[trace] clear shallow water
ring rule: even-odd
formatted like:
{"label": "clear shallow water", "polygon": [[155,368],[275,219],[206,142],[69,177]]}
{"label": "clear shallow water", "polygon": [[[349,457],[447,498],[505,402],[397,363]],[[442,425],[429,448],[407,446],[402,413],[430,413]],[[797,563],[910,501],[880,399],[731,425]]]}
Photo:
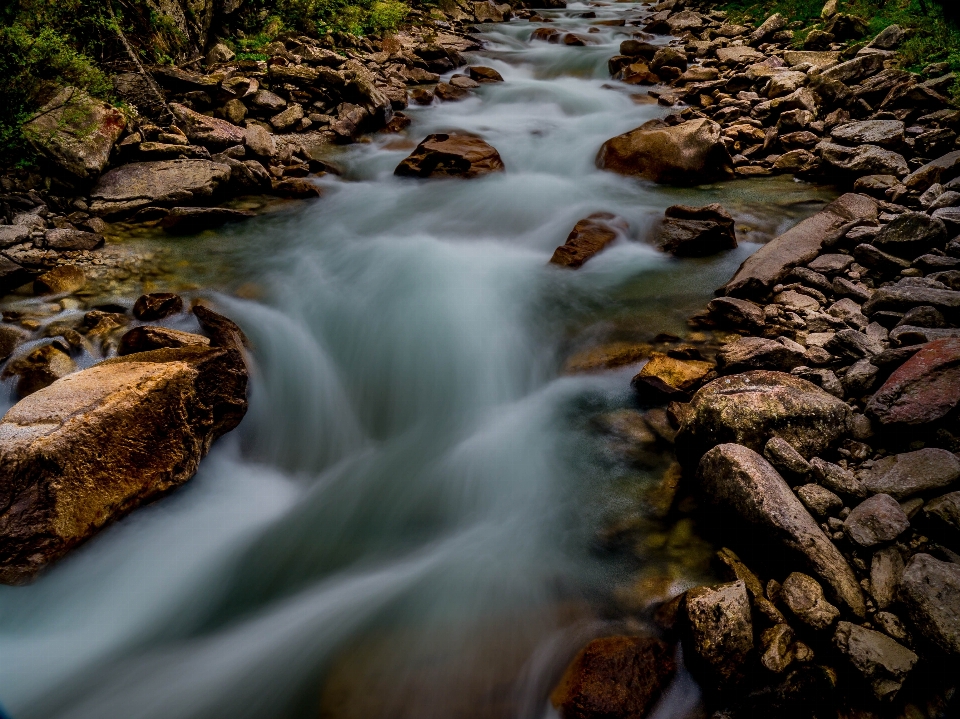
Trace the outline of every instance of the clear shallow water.
{"label": "clear shallow water", "polygon": [[[568,352],[605,340],[648,340],[661,331],[682,332],[683,322],[757,245],[707,260],[676,262],[658,254],[643,241],[654,221],[670,203],[720,201],[736,214],[744,237],[760,241],[812,212],[823,195],[786,179],[767,179],[692,190],[670,190],[597,171],[593,160],[602,141],[667,111],[631,98],[637,90],[610,82],[605,63],[631,28],[600,28],[595,46],[578,48],[527,42],[535,25],[519,21],[486,29],[487,49],[471,59],[498,69],[507,82],[483,86],[471,100],[410,110],[414,123],[405,137],[381,135],[337,154],[346,176],[322,179],[326,196],[223,231],[184,239],[145,238],[173,254],[171,289],[199,284],[221,290],[219,305],[243,326],[253,343],[251,409],[241,428],[221,441],[185,488],[109,528],[29,587],[0,588],[0,699],[15,718],[146,719],[539,717],[549,713],[546,695],[574,650],[603,628],[595,609],[615,587],[630,582],[633,570],[589,550],[623,487],[588,420],[599,412],[629,406],[629,370],[590,376],[563,376],[560,369]],[[478,132],[500,150],[508,172],[471,181],[419,181],[395,179],[392,168],[428,133],[456,129]],[[613,211],[630,221],[630,236],[573,273],[548,266],[547,260],[578,219],[596,211]],[[678,717],[696,698],[696,687],[681,677],[656,719]],[[554,28],[587,30],[583,5],[554,13]],[[621,4],[594,8],[599,18],[638,14],[639,7]],[[240,288],[258,301],[230,298]]]}

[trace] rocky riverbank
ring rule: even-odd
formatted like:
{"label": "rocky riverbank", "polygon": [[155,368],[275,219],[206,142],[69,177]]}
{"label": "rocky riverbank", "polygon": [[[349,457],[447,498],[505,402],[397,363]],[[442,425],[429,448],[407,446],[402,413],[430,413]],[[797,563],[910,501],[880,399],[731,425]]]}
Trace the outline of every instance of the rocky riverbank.
{"label": "rocky riverbank", "polygon": [[[668,472],[656,490],[674,503],[693,501],[723,549],[715,562],[730,582],[687,590],[652,612],[665,640],[683,644],[685,662],[706,691],[706,705],[714,717],[797,716],[942,717],[956,710],[956,680],[960,657],[960,387],[960,246],[954,237],[960,227],[960,161],[956,129],[960,116],[943,94],[956,80],[940,66],[929,66],[920,77],[897,67],[896,48],[905,33],[896,25],[866,38],[862,19],[837,12],[836,1],[823,8],[824,29],[810,32],[803,50],[791,47],[795,26],[778,14],[755,25],[731,25],[712,5],[668,0],[654,7],[641,35],[623,43],[609,70],[627,84],[652,86],[649,92],[674,112],[606,143],[597,158],[601,167],[661,183],[680,185],[781,173],[836,185],[849,192],[750,256],[702,313],[691,319],[695,342],[664,341],[632,383],[639,407],[628,434],[642,442],[672,444],[683,472]],[[564,717],[641,716],[651,707],[672,667],[656,638],[592,642],[571,665],[553,700]],[[676,257],[709,255],[737,246],[732,218],[720,207],[677,207],[669,208],[655,242]],[[667,46],[651,43],[656,32],[679,36]]]}

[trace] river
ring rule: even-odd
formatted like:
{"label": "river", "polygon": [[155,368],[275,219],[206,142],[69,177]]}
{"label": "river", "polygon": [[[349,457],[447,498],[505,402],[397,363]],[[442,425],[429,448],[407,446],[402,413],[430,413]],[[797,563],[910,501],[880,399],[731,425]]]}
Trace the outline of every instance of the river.
{"label": "river", "polygon": [[[667,113],[640,90],[611,81],[605,63],[634,28],[601,26],[579,14],[595,10],[598,19],[636,19],[648,12],[639,5],[596,3],[543,12],[559,30],[578,30],[597,44],[578,47],[529,41],[538,24],[520,21],[483,27],[485,49],[468,60],[498,69],[506,82],[483,86],[465,101],[409,108],[413,123],[404,135],[378,135],[335,154],[344,176],[324,176],[321,200],[285,205],[244,224],[190,238],[138,237],[130,242],[163,250],[177,275],[161,287],[209,297],[242,326],[251,339],[251,408],[240,428],[220,441],[187,486],[111,527],[27,587],[0,587],[0,700],[15,719],[528,718],[550,716],[548,693],[574,651],[598,633],[642,629],[645,614],[611,620],[614,599],[626,587],[657,585],[643,600],[662,598],[710,575],[696,538],[625,558],[597,541],[612,519],[636,512],[625,488],[653,482],[666,465],[627,469],[611,456],[591,418],[632,404],[628,384],[636,366],[592,375],[563,372],[568,357],[606,342],[647,342],[660,332],[687,333],[685,322],[758,244],[819,208],[827,194],[786,178],[755,179],[687,190],[663,188],[595,169],[594,159],[602,141]],[[648,232],[668,204],[722,202],[738,219],[741,249],[706,260],[672,261],[649,246]],[[477,132],[501,152],[507,172],[473,180],[420,181],[393,177],[393,169],[424,135],[446,129]],[[546,264],[577,220],[599,210],[628,219],[632,233],[573,273]],[[682,674],[656,718],[680,718],[697,700],[696,686]],[[668,539],[690,529],[650,524]],[[115,301],[132,302],[136,290],[114,291]]]}

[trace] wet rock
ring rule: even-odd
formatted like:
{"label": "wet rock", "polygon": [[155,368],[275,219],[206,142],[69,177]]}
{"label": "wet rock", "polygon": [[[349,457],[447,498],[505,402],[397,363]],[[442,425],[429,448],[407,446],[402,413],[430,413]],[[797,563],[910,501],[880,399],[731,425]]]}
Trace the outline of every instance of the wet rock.
{"label": "wet rock", "polygon": [[43,248],[59,251],[67,251],[90,250],[98,249],[104,245],[104,237],[98,234],[74,229],[53,229],[46,231],[40,244]]}
{"label": "wet rock", "polygon": [[41,275],[34,280],[34,294],[63,294],[75,292],[83,287],[86,283],[86,275],[80,267],[73,265],[61,265]]}
{"label": "wet rock", "polygon": [[811,483],[798,488],[797,495],[810,512],[819,519],[823,519],[840,511],[843,506],[843,500],[836,494],[825,487]]}
{"label": "wet rock", "polygon": [[831,626],[841,612],[826,600],[821,585],[813,578],[805,574],[793,572],[784,580],[781,591],[781,596],[784,603],[793,614],[815,630],[824,630]]}
{"label": "wet rock", "polygon": [[858,175],[893,175],[899,177],[905,177],[909,172],[909,168],[904,157],[898,153],[874,145],[864,144],[853,148],[832,143],[825,142],[818,145],[823,162],[839,170]]}
{"label": "wet rock", "polygon": [[713,588],[703,587],[690,590],[686,593],[685,604],[690,637],[688,655],[691,668],[697,670],[706,682],[715,686],[728,686],[742,679],[746,663],[753,651],[753,628],[749,598],[744,582],[736,581]]}
{"label": "wet rock", "polygon": [[904,571],[899,590],[899,598],[905,607],[912,623],[924,637],[949,655],[960,656],[960,565],[941,561],[928,554],[920,553],[911,558]]}
{"label": "wet rock", "polygon": [[848,193],[832,203],[819,213],[805,220],[765,245],[743,262],[733,278],[723,288],[724,294],[740,297],[759,297],[765,295],[795,267],[808,264],[823,252],[825,242],[831,239],[840,228],[852,220],[863,219],[876,220],[878,209],[875,201],[864,195]]}
{"label": "wet rock", "polygon": [[909,520],[895,499],[885,494],[876,494],[855,507],[844,522],[844,530],[851,539],[862,547],[870,547],[893,540],[909,528],[910,524]]}
{"label": "wet rock", "polygon": [[624,220],[610,213],[602,212],[593,214],[579,221],[568,236],[564,245],[557,248],[549,263],[565,267],[576,269],[604,249],[611,243],[628,231],[628,226]]}
{"label": "wet rock", "polygon": [[697,185],[728,177],[730,172],[729,154],[721,141],[720,125],[710,120],[699,119],[671,126],[660,120],[653,120],[636,129],[607,141],[598,154],[597,163],[600,168],[631,176],[638,176],[661,184],[680,185]]}
{"label": "wet rock", "polygon": [[182,312],[183,308],[183,300],[179,295],[172,293],[153,293],[143,295],[136,300],[133,309],[133,314],[136,319],[146,322],[157,321]]}
{"label": "wet rock", "polygon": [[165,348],[176,348],[196,346],[210,346],[210,340],[204,336],[163,327],[146,325],[131,329],[121,339],[117,353],[119,357],[147,351]]}
{"label": "wet rock", "polygon": [[700,384],[703,380],[714,368],[713,363],[697,360],[683,360],[671,357],[662,353],[654,352],[636,377],[656,377],[671,387],[684,391],[691,390]]}
{"label": "wet rock", "polygon": [[868,402],[866,412],[883,425],[922,425],[939,419],[955,409],[960,402],[960,339],[947,339],[929,342],[896,370]]}
{"label": "wet rock", "polygon": [[949,451],[937,448],[926,448],[916,451],[887,456],[878,460],[868,469],[863,471],[861,475],[864,484],[870,492],[889,495],[901,501],[914,495],[947,488],[960,479],[960,459]]}
{"label": "wet rock", "polygon": [[838,623],[834,639],[834,645],[848,660],[870,685],[875,696],[882,700],[891,700],[897,693],[918,660],[917,655],[891,638],[881,633],[844,621]]}
{"label": "wet rock", "polygon": [[0,421],[0,493],[0,504],[9,508],[0,520],[0,581],[13,584],[30,580],[41,568],[98,532],[104,525],[175,488],[189,479],[214,440],[237,425],[246,410],[246,370],[237,348],[194,348],[168,349],[108,360],[86,370],[70,374],[15,405]]}
{"label": "wet rock", "polygon": [[178,103],[172,103],[168,106],[176,119],[178,125],[191,142],[216,149],[222,149],[236,145],[242,145],[245,139],[244,130],[229,122],[217,118],[205,116]]}
{"label": "wet rock", "polygon": [[8,292],[17,288],[29,281],[35,273],[12,261],[6,257],[0,255],[0,292]]}
{"label": "wet rock", "polygon": [[560,682],[551,695],[551,701],[563,719],[627,719],[644,716],[655,703],[675,672],[675,665],[667,646],[657,639],[647,637],[613,636],[594,640],[578,654],[565,672]]}
{"label": "wet rock", "polygon": [[89,180],[100,174],[108,164],[110,153],[126,126],[126,120],[121,112],[106,103],[92,98],[84,91],[68,86],[62,90],[29,121],[23,127],[23,135],[38,152],[63,171],[74,178]]}
{"label": "wet rock", "polygon": [[772,437],[764,446],[763,455],[777,470],[790,476],[803,477],[810,473],[810,466],[806,459],[787,442],[779,437]]}
{"label": "wet rock", "polygon": [[789,371],[805,363],[805,356],[802,348],[791,347],[781,342],[755,337],[745,337],[725,345],[718,355],[718,368],[725,373],[737,373],[746,371],[763,369],[770,370]]}
{"label": "wet rock", "polygon": [[716,379],[699,390],[692,400],[689,415],[685,420],[678,436],[678,452],[682,462],[696,461],[709,448],[724,442],[734,442],[760,452],[771,437],[778,436],[794,447],[801,455],[809,457],[820,453],[844,434],[850,421],[851,411],[848,405],[809,382],[785,373],[760,370]]}
{"label": "wet rock", "polygon": [[721,325],[757,331],[762,329],[765,324],[765,316],[763,308],[759,305],[748,300],[730,297],[722,297],[709,301],[707,308],[711,317]]}
{"label": "wet rock", "polygon": [[470,178],[504,170],[504,166],[497,150],[477,136],[464,133],[452,134],[443,133],[431,135],[421,142],[411,155],[398,165],[395,171],[395,175],[417,177],[457,177]]}
{"label": "wet rock", "polygon": [[302,178],[292,177],[280,180],[276,180],[272,183],[271,192],[275,195],[287,199],[310,199],[322,196],[321,188],[309,180]]}
{"label": "wet rock", "polygon": [[687,257],[699,257],[712,255],[725,250],[737,248],[737,243],[733,218],[718,204],[713,204],[703,207],[692,207],[680,205],[670,206],[665,212],[665,218],[659,230],[657,242],[660,249],[676,256]]}
{"label": "wet rock", "polygon": [[126,164],[111,170],[103,175],[91,193],[91,213],[101,216],[127,214],[148,206],[183,204],[214,196],[220,188],[230,180],[231,170],[229,166],[207,160],[187,159]]}
{"label": "wet rock", "polygon": [[4,324],[0,324],[0,361],[4,360],[12,354],[30,335],[26,332],[16,327]]}
{"label": "wet rock", "polygon": [[75,371],[76,365],[64,349],[54,344],[46,344],[32,350],[28,353],[9,362],[3,372],[3,378],[18,377],[15,390],[18,398],[24,398],[50,385],[57,380]]}
{"label": "wet rock", "polygon": [[761,663],[767,670],[776,674],[783,673],[794,660],[793,644],[794,632],[787,624],[777,624],[763,631],[760,640]]}
{"label": "wet rock", "polygon": [[777,472],[756,452],[737,444],[720,444],[705,454],[698,467],[698,476],[704,496],[755,528],[755,541],[761,543],[775,540],[805,560],[813,572],[829,585],[840,600],[860,617],[865,613],[864,600],[856,577],[844,558],[823,532]]}
{"label": "wet rock", "polygon": [[898,147],[902,145],[904,140],[904,123],[898,120],[867,120],[838,125],[831,130],[830,134],[833,139],[853,145],[867,144],[885,147]]}
{"label": "wet rock", "polygon": [[160,224],[167,232],[175,234],[192,234],[205,230],[220,227],[229,223],[239,222],[254,217],[254,212],[217,207],[176,207],[171,209],[161,221]]}
{"label": "wet rock", "polygon": [[479,83],[490,83],[503,82],[504,80],[501,74],[493,68],[482,66],[469,66],[467,70],[471,79]]}
{"label": "wet rock", "polygon": [[896,547],[891,546],[877,550],[872,556],[870,570],[870,588],[871,594],[878,608],[884,609],[891,605],[895,598],[897,588],[900,582],[904,569],[904,564],[902,556]]}
{"label": "wet rock", "polygon": [[880,250],[905,259],[912,259],[934,248],[942,247],[948,239],[947,230],[942,221],[921,212],[907,212],[902,214],[883,228],[871,243]]}

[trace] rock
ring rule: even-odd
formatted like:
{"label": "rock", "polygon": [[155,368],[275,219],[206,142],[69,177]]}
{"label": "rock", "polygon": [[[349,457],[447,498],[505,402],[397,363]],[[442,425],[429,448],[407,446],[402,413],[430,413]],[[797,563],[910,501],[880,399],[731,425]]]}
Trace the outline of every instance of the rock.
{"label": "rock", "polygon": [[901,501],[917,494],[944,489],[960,479],[960,459],[949,451],[936,448],[926,448],[916,451],[887,456],[877,461],[861,474],[865,487],[872,493],[889,495]]}
{"label": "rock", "polygon": [[312,182],[304,178],[299,178],[293,177],[275,181],[273,182],[271,190],[272,194],[287,199],[310,199],[322,196],[321,188]]}
{"label": "rock", "polygon": [[955,657],[960,656],[960,565],[941,561],[928,554],[919,553],[913,556],[907,564],[899,588],[899,599],[905,607],[912,623],[923,636],[944,652]]}
{"label": "rock", "polygon": [[147,351],[165,348],[177,348],[195,346],[201,346],[206,347],[210,345],[210,340],[202,335],[161,327],[146,325],[133,328],[122,336],[117,352],[118,356],[124,356]]}
{"label": "rock", "polygon": [[299,126],[300,121],[304,118],[305,114],[302,105],[294,103],[290,105],[280,113],[270,118],[270,124],[276,131],[281,132],[289,131]]}
{"label": "rock", "polygon": [[93,250],[102,247],[104,243],[104,237],[99,234],[72,229],[52,229],[45,232],[44,237],[40,245],[44,248],[59,251]]}
{"label": "rock", "polygon": [[664,221],[660,228],[657,243],[660,249],[676,256],[687,257],[703,257],[737,247],[733,218],[718,203],[699,208],[677,205],[666,208]]}
{"label": "rock", "polygon": [[646,716],[670,681],[675,671],[675,666],[668,648],[663,642],[650,637],[612,636],[593,640],[575,658],[566,670],[560,682],[551,695],[551,702],[563,719],[626,719]]}
{"label": "rock", "polygon": [[730,157],[721,140],[720,126],[711,120],[699,119],[671,126],[660,120],[652,120],[636,129],[607,141],[602,147],[597,158],[598,166],[624,175],[637,176],[662,184],[681,185],[697,185],[728,177],[730,173]]}
{"label": "rock", "polygon": [[503,82],[504,80],[501,74],[493,68],[482,66],[469,66],[467,70],[471,79],[479,83],[490,83]]}
{"label": "rock", "polygon": [[909,528],[910,522],[895,499],[885,494],[876,494],[855,507],[844,522],[844,529],[849,537],[860,546],[870,547],[893,540]]}
{"label": "rock", "polygon": [[840,615],[840,611],[826,600],[821,586],[813,577],[797,572],[793,572],[782,583],[781,596],[783,601],[791,612],[809,626],[817,630],[823,630],[829,628]]}
{"label": "rock", "polygon": [[631,386],[636,394],[638,404],[642,407],[658,407],[672,402],[687,403],[691,399],[688,393],[674,387],[655,375],[642,375],[638,374],[631,380]]}
{"label": "rock", "polygon": [[770,438],[776,436],[785,440],[805,457],[814,456],[822,452],[843,435],[850,421],[851,413],[849,406],[808,381],[784,373],[760,370],[716,379],[699,390],[691,402],[689,416],[685,418],[678,436],[678,454],[682,461],[695,462],[709,448],[724,442],[734,442],[758,451],[762,450]]}
{"label": "rock", "polygon": [[935,421],[955,409],[960,402],[960,339],[950,338],[929,342],[896,370],[868,402],[865,412],[884,425],[920,425]]}
{"label": "rock", "polygon": [[879,53],[859,55],[848,61],[823,70],[821,77],[831,80],[835,80],[850,85],[856,83],[869,76],[873,76],[884,69],[885,57]]}
{"label": "rock", "polygon": [[853,185],[854,192],[863,193],[881,199],[885,199],[887,190],[891,189],[900,183],[899,179],[894,175],[869,175],[858,178]]}
{"label": "rock", "polygon": [[843,378],[843,385],[848,395],[856,397],[862,396],[871,390],[879,374],[879,368],[874,365],[867,359],[863,359],[856,362],[848,368]]}
{"label": "rock", "polygon": [[882,31],[869,43],[867,47],[882,50],[895,50],[903,40],[906,34],[899,25],[894,24],[889,26]]}
{"label": "rock", "polygon": [[0,255],[0,292],[9,292],[19,287],[29,281],[31,277],[35,274],[4,256]]}
{"label": "rock", "polygon": [[274,158],[278,153],[276,141],[273,135],[261,125],[257,124],[250,124],[244,131],[245,142],[247,150],[261,157],[268,158]]}
{"label": "rock", "polygon": [[262,111],[275,113],[280,111],[287,105],[287,101],[281,97],[267,90],[259,90],[250,97],[250,103],[256,108]]}
{"label": "rock", "polygon": [[853,148],[829,142],[823,142],[817,146],[823,161],[835,168],[846,172],[858,175],[883,175],[887,174],[902,177],[908,174],[909,168],[903,156],[893,151],[881,148],[875,145],[864,144]]}
{"label": "rock", "polygon": [[446,83],[439,83],[435,89],[435,96],[443,101],[450,102],[462,100],[468,97],[470,93],[465,89]]}
{"label": "rock", "polygon": [[687,660],[692,669],[697,670],[708,683],[719,686],[730,686],[743,678],[746,663],[753,651],[753,629],[750,604],[747,590],[743,581],[737,581],[714,587],[699,587],[686,592],[685,605],[690,636]]}
{"label": "rock", "polygon": [[868,120],[837,125],[830,131],[831,137],[835,140],[853,145],[868,144],[884,147],[900,147],[904,141],[904,123],[897,120]]}
{"label": "rock", "polygon": [[169,211],[160,224],[167,232],[175,234],[192,234],[205,230],[220,227],[226,224],[245,220],[254,216],[254,212],[216,207],[175,207]]}
{"label": "rock", "polygon": [[80,267],[73,265],[61,265],[41,275],[34,280],[34,294],[52,294],[56,295],[76,292],[86,284],[86,275]]}
{"label": "rock", "polygon": [[904,567],[902,556],[896,547],[891,546],[877,550],[872,556],[870,571],[870,583],[871,593],[878,608],[885,609],[894,601],[897,588],[900,582]]}
{"label": "rock", "polygon": [[[16,385],[16,396],[21,399],[50,385],[57,380],[75,371],[76,365],[66,352],[54,344],[46,344],[32,350],[25,355],[10,361],[4,369],[2,378],[18,377]],[[2,456],[2,438],[0,438],[0,456]],[[0,578],[2,578],[2,561],[0,561]],[[2,532],[2,518],[0,518],[0,532]]]}
{"label": "rock", "polygon": [[810,512],[819,519],[823,519],[840,511],[843,506],[843,500],[830,490],[817,484],[807,484],[798,488],[797,495]]}
{"label": "rock", "polygon": [[767,670],[777,674],[784,672],[794,660],[793,644],[794,636],[793,630],[786,624],[781,623],[768,628],[761,634],[760,645],[761,656],[759,661]]}
{"label": "rock", "polygon": [[751,33],[749,37],[749,41],[751,45],[757,45],[773,34],[781,30],[787,26],[787,19],[778,12],[766,18],[766,20]]}
{"label": "rock", "polygon": [[[726,566],[734,579],[743,581],[754,605],[762,614],[774,624],[782,623],[786,621],[782,614],[765,595],[763,586],[758,578],[740,559],[730,548],[722,548],[716,555],[720,562]],[[678,464],[676,469],[680,469]]]}
{"label": "rock", "polygon": [[224,149],[231,146],[244,144],[244,130],[229,122],[216,118],[208,117],[177,103],[170,103],[169,108],[173,114],[180,129],[184,132],[191,142],[216,149]]}
{"label": "rock", "polygon": [[833,645],[843,654],[870,685],[876,697],[882,700],[890,700],[895,696],[918,660],[918,656],[913,652],[886,635],[842,620],[838,623]]}
{"label": "rock", "polygon": [[924,505],[923,511],[926,518],[937,523],[948,533],[954,535],[960,534],[960,491],[955,491],[936,498]]}
{"label": "rock", "polygon": [[874,246],[885,252],[907,259],[912,259],[934,248],[941,248],[946,242],[948,237],[946,228],[942,220],[930,216],[922,212],[906,212],[882,228],[872,242]]}
{"label": "rock", "polygon": [[21,225],[0,225],[0,249],[4,249],[30,240],[31,228]]}
{"label": "rock", "polygon": [[18,583],[30,580],[41,568],[98,532],[103,526],[189,480],[214,439],[237,426],[246,409],[246,370],[237,348],[191,348],[159,350],[110,360],[63,378],[18,403],[0,420],[0,488],[2,505],[9,508],[0,520],[0,582]]}
{"label": "rock", "polygon": [[754,541],[761,543],[776,540],[805,560],[813,572],[829,585],[840,600],[860,617],[865,613],[864,600],[856,577],[844,558],[823,532],[777,472],[762,457],[746,447],[734,444],[720,444],[706,453],[700,463],[697,475],[704,495],[754,528],[756,533]]}
{"label": "rock", "polygon": [[681,50],[669,46],[658,49],[650,63],[650,69],[655,72],[664,67],[674,67],[684,71],[687,69],[687,54]]}
{"label": "rock", "polygon": [[864,195],[848,193],[842,196],[816,215],[805,220],[760,248],[742,264],[735,275],[723,288],[724,294],[742,297],[756,297],[765,295],[795,267],[805,265],[821,254],[825,243],[844,225],[852,220],[863,219],[876,219],[878,209],[875,201]]}
{"label": "rock", "polygon": [[766,57],[760,52],[748,46],[731,46],[724,48],[718,48],[716,52],[717,57],[721,64],[730,65],[749,64],[762,62]]}
{"label": "rock", "polygon": [[763,456],[780,472],[792,476],[803,477],[809,474],[811,468],[806,459],[787,442],[779,437],[773,437],[764,445]]}
{"label": "rock", "polygon": [[804,353],[783,343],[757,337],[744,337],[723,347],[718,355],[718,368],[728,374],[760,369],[775,370],[788,372],[798,366],[804,364]]}
{"label": "rock", "polygon": [[823,347],[836,356],[855,361],[865,357],[871,357],[880,353],[884,348],[881,343],[868,337],[865,333],[852,329],[846,329],[838,331]]}
{"label": "rock", "polygon": [[108,104],[92,98],[84,91],[68,86],[62,90],[31,119],[23,127],[23,135],[38,152],[60,169],[77,179],[91,180],[98,176],[107,165],[114,145],[126,127],[126,121],[122,113]]}
{"label": "rock", "polygon": [[810,460],[810,467],[818,483],[833,492],[846,496],[862,499],[867,496],[867,491],[864,485],[849,471],[837,465],[816,457]]}
{"label": "rock", "polygon": [[556,249],[550,261],[553,264],[574,269],[580,267],[588,260],[603,250],[611,243],[628,231],[628,226],[624,220],[610,213],[602,212],[593,214],[578,222],[568,236],[565,244]]}
{"label": "rock", "polygon": [[214,65],[231,62],[236,56],[234,52],[229,47],[222,43],[217,43],[209,50],[206,57],[206,61],[208,65]]}
{"label": "rock", "polygon": [[145,322],[157,321],[179,313],[183,311],[183,300],[179,295],[172,293],[153,293],[143,295],[136,300],[133,309],[133,314],[136,319]]}
{"label": "rock", "polygon": [[8,357],[24,342],[30,337],[28,333],[14,326],[4,324],[0,324],[0,361],[4,360]]}
{"label": "rock", "polygon": [[888,310],[898,312],[905,312],[917,306],[926,305],[934,308],[949,318],[960,317],[960,292],[946,289],[944,285],[934,286],[914,283],[907,281],[920,278],[907,278],[894,285],[883,286],[873,293],[862,309],[866,315],[872,315],[879,311]]}
{"label": "rock", "polygon": [[477,136],[464,133],[436,134],[430,135],[420,143],[411,155],[398,165],[394,173],[400,176],[423,177],[456,177],[471,178],[490,173],[504,171],[504,165],[497,150]]}
{"label": "rock", "polygon": [[182,204],[214,196],[221,187],[230,180],[231,171],[229,166],[206,160],[187,159],[126,164],[111,170],[102,176],[92,191],[90,209],[93,214],[100,216],[127,214],[148,206]]}
{"label": "rock", "polygon": [[661,380],[671,387],[684,391],[690,390],[699,385],[702,381],[713,369],[714,365],[710,362],[695,360],[683,360],[674,358],[660,352],[652,352],[649,360],[641,370],[637,377],[655,377]]}

